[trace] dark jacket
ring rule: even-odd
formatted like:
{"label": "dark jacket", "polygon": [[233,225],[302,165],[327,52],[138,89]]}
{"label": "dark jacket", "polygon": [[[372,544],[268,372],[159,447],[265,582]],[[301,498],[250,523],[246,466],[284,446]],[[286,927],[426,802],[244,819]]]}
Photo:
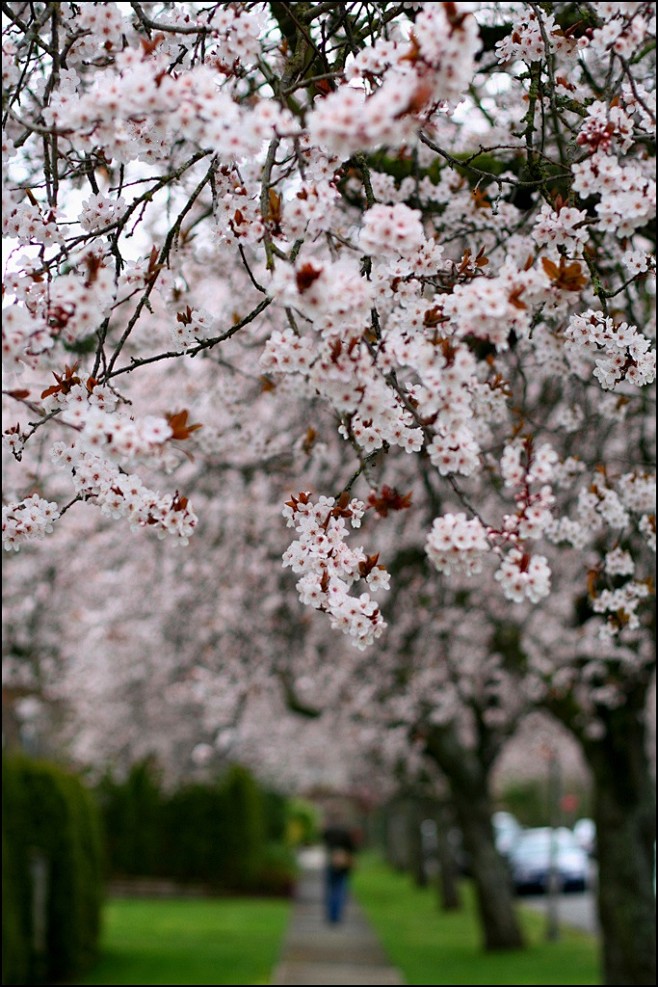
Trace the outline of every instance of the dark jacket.
{"label": "dark jacket", "polygon": [[323,839],[327,849],[328,861],[328,866],[331,871],[344,873],[352,869],[353,861],[353,855],[356,849],[355,841],[349,829],[340,825],[330,825],[323,831]]}

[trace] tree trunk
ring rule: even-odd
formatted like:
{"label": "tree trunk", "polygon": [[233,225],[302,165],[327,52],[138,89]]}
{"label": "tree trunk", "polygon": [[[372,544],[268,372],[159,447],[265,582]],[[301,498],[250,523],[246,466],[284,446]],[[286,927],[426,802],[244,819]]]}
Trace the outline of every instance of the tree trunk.
{"label": "tree trunk", "polygon": [[440,906],[443,911],[458,910],[462,907],[458,883],[458,870],[448,835],[451,822],[446,806],[442,806],[437,813],[437,857],[439,870],[438,877],[438,889]]}
{"label": "tree trunk", "polygon": [[404,811],[404,806],[401,801],[395,800],[388,804],[385,811],[385,853],[387,862],[396,870],[400,871],[407,870],[409,863],[409,856],[408,852],[406,819]]}
{"label": "tree trunk", "polygon": [[474,884],[484,939],[484,945],[486,950],[507,949],[518,949],[524,945],[523,938],[513,905],[511,886],[508,870],[496,848],[491,820],[493,809],[488,791],[478,793],[453,790],[456,809],[463,836],[465,849],[469,856],[471,873]]}
{"label": "tree trunk", "polygon": [[515,911],[507,866],[497,850],[491,820],[493,808],[489,787],[489,771],[476,751],[465,748],[460,742],[455,729],[449,725],[432,728],[427,740],[427,754],[436,761],[448,780],[458,820],[463,836],[465,849],[469,856],[485,950],[518,949],[524,947],[524,939]]}
{"label": "tree trunk", "polygon": [[411,873],[416,886],[424,888],[427,884],[427,874],[421,826],[423,816],[421,800],[412,796],[408,799],[407,820],[407,836],[409,848],[410,864]]}
{"label": "tree trunk", "polygon": [[655,884],[655,786],[652,779],[647,751],[645,723],[641,712],[631,702],[607,714],[606,734],[598,741],[584,739],[583,743],[592,772],[594,784],[594,817],[596,825],[599,874],[598,879],[598,907],[603,943],[603,983],[607,985],[656,985]]}

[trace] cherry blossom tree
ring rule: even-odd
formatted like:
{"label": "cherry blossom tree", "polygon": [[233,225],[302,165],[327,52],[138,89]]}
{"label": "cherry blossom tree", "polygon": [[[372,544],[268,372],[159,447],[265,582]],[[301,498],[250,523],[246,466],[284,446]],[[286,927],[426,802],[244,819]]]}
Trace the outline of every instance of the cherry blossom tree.
{"label": "cherry blossom tree", "polygon": [[[3,542],[19,608],[30,587],[20,548],[55,562],[60,586],[74,586],[78,516],[98,518],[103,561],[131,569],[130,553],[112,547],[113,539],[149,546],[141,567],[146,594],[111,621],[113,638],[78,617],[43,629],[60,653],[79,625],[100,670],[86,702],[125,704],[137,634],[151,672],[133,687],[155,704],[164,689],[184,708],[202,696],[210,735],[237,713],[251,688],[287,683],[281,649],[264,647],[268,632],[292,614],[281,580],[291,577],[306,614],[300,626],[321,623],[366,656],[400,640],[405,619],[395,582],[409,563],[422,566],[470,620],[491,628],[488,652],[475,639],[472,689],[494,661],[530,701],[550,709],[580,738],[596,780],[596,817],[604,853],[600,893],[605,983],[653,984],[652,787],[644,710],[653,672],[654,414],[655,21],[650,3],[8,3],[3,3],[3,233],[6,240],[3,324],[3,444],[8,482],[3,501]],[[261,645],[236,604],[244,585],[262,588]],[[196,530],[207,532],[209,560],[225,541],[223,580],[211,579]],[[292,539],[282,551],[284,571],[271,576],[271,554],[287,524]],[[103,601],[117,574],[88,588]],[[448,682],[431,685],[439,712]],[[427,650],[429,677],[441,656]],[[53,564],[39,562],[39,586]]]}

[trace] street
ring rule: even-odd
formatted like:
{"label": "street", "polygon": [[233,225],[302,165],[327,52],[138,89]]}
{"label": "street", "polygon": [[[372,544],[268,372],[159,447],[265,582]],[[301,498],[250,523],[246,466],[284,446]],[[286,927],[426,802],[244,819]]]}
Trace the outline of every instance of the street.
{"label": "street", "polygon": [[[598,930],[598,923],[596,912],[595,890],[591,889],[584,892],[568,893],[561,893],[557,895],[556,908],[556,918],[558,925],[567,924],[591,933],[596,934]],[[519,898],[519,902],[534,908],[539,911],[548,912],[548,895],[530,895]]]}

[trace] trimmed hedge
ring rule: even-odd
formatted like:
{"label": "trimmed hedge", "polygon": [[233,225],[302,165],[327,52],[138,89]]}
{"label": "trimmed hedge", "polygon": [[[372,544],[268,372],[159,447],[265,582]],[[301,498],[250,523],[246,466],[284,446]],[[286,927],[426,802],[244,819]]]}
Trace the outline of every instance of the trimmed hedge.
{"label": "trimmed hedge", "polygon": [[109,775],[105,776],[95,790],[102,817],[106,843],[106,853],[110,876],[121,875],[160,876],[163,872],[162,814],[164,807],[164,798],[160,786],[160,779],[154,765],[148,760],[134,764],[124,782],[117,782]]}
{"label": "trimmed hedge", "polygon": [[107,835],[109,874],[112,878],[151,877],[203,884],[218,891],[290,894],[295,873],[294,853],[285,843],[288,801],[281,795],[264,790],[246,768],[234,764],[220,779],[210,783],[189,783],[168,794],[161,790],[157,770],[147,761],[133,766],[125,781],[118,782],[107,776],[98,786],[98,795]]}
{"label": "trimmed hedge", "polygon": [[2,892],[3,984],[37,984],[50,983],[84,973],[97,958],[103,893],[102,844],[99,815],[94,799],[77,777],[55,765],[18,755],[3,757],[3,859]]}

